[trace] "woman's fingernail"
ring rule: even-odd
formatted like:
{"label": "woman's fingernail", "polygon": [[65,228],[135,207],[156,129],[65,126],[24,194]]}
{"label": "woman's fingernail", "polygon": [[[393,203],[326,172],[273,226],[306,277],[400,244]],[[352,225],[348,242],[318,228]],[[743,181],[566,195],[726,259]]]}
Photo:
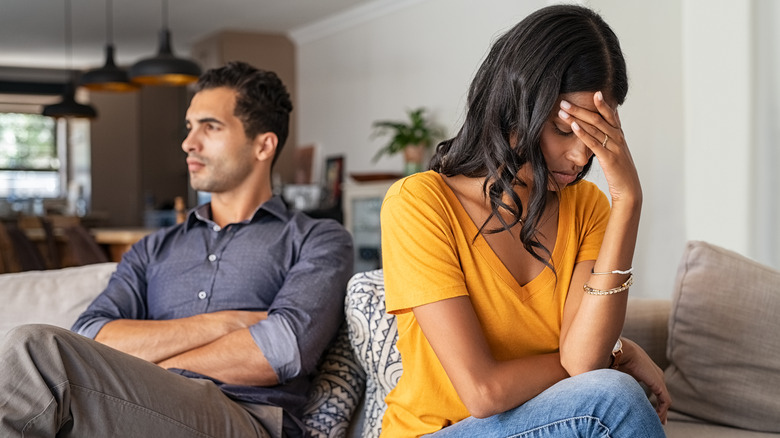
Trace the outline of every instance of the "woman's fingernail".
{"label": "woman's fingernail", "polygon": [[601,91],[599,91],[595,93],[596,97],[598,100],[603,102],[603,95]]}
{"label": "woman's fingernail", "polygon": [[562,110],[561,111],[560,109],[558,114],[561,119],[565,119],[564,120],[569,118],[569,114]]}
{"label": "woman's fingernail", "polygon": [[580,131],[580,129],[581,129],[577,123],[578,122],[572,122],[571,126],[573,130]]}
{"label": "woman's fingernail", "polygon": [[569,109],[571,108],[571,104],[565,100],[561,100],[560,105],[563,109]]}

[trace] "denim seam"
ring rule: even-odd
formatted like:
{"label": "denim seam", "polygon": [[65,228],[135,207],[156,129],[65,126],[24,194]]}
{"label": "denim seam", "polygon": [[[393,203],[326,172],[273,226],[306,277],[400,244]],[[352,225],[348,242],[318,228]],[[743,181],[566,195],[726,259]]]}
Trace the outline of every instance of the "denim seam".
{"label": "denim seam", "polygon": [[607,434],[605,438],[611,438],[610,431],[609,427],[602,423],[600,418],[592,416],[578,416],[558,420],[554,422],[548,423],[544,425],[507,437],[507,438],[511,438],[522,437],[540,430],[559,424],[569,422],[573,420],[580,420],[584,419],[591,420],[595,420],[597,424],[605,430]]}

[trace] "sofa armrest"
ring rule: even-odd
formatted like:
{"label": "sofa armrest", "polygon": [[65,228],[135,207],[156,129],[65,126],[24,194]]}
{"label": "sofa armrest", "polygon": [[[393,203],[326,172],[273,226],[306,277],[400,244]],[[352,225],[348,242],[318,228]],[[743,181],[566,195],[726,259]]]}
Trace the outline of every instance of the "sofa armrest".
{"label": "sofa armrest", "polygon": [[665,369],[669,363],[666,356],[666,347],[668,335],[668,323],[671,306],[671,300],[630,298],[628,302],[625,322],[622,336],[632,340],[641,346],[661,369]]}

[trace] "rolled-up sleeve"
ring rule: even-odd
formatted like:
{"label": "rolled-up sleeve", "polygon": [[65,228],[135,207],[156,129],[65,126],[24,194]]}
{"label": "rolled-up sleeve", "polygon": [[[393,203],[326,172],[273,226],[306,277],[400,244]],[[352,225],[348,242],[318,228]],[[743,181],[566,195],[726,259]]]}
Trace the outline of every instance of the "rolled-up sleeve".
{"label": "rolled-up sleeve", "polygon": [[250,327],[250,332],[282,384],[296,377],[312,373],[325,349],[337,331],[344,317],[343,306],[347,283],[353,271],[353,253],[351,236],[342,226],[334,221],[318,221],[306,233],[284,282],[268,311],[268,318]]}
{"label": "rolled-up sleeve", "polygon": [[94,339],[105,324],[117,319],[146,319],[147,307],[145,298],[146,284],[144,276],[145,267],[144,258],[146,240],[144,239],[132,247],[112,275],[107,286],[78,318],[70,329],[75,332],[84,336]]}

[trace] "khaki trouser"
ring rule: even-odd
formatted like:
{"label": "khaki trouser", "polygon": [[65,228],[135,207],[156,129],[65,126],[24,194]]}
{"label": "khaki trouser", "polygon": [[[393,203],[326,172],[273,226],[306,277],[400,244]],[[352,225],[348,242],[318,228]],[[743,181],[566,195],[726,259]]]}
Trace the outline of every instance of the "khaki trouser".
{"label": "khaki trouser", "polygon": [[0,437],[7,437],[161,437],[166,438],[189,437],[282,437],[282,408],[240,403],[226,397],[212,381],[197,379],[190,379],[167,371],[153,364],[118,351],[64,329],[41,325],[28,325],[11,330],[0,346]]}

